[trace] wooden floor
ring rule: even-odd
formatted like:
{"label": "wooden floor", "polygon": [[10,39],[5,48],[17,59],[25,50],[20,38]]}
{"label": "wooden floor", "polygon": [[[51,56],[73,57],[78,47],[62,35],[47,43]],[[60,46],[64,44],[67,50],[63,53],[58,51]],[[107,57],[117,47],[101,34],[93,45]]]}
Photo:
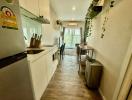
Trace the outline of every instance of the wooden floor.
{"label": "wooden floor", "polygon": [[78,73],[78,65],[76,61],[76,57],[75,56],[71,56],[65,55],[62,63],[61,66],[58,67],[55,73],[46,90],[41,99],[42,100],[102,100],[100,95],[97,90],[92,91],[87,88],[86,85],[84,77],[85,76],[81,74],[80,76]]}
{"label": "wooden floor", "polygon": [[76,56],[77,55],[76,52],[76,48],[72,48],[74,49],[65,49],[64,54],[67,55]]}

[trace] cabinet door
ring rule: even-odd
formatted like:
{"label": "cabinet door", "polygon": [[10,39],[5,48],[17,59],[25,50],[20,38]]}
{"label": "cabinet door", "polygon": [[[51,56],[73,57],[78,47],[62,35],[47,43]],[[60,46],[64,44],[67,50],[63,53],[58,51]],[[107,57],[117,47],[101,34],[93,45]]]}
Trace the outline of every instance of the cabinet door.
{"label": "cabinet door", "polygon": [[48,82],[49,82],[52,76],[52,72],[53,68],[51,67],[53,66],[52,63],[53,65],[52,60],[52,53],[51,52],[47,54],[46,57],[46,61],[47,71],[48,75],[47,73],[48,77]]}
{"label": "cabinet door", "polygon": [[26,9],[27,7],[27,1],[29,0],[19,0],[19,2],[20,6]]}
{"label": "cabinet door", "polygon": [[45,63],[45,56],[42,57],[34,62],[32,63],[31,64],[30,68],[31,66],[30,70],[31,68],[31,73],[33,85],[35,96],[35,100],[40,100],[41,97],[46,88],[48,83],[47,78],[47,69]]}
{"label": "cabinet door", "polygon": [[[128,100],[132,100],[132,88],[130,89],[130,92],[128,96]],[[132,87],[132,86],[131,86]]]}
{"label": "cabinet door", "polygon": [[39,9],[38,0],[19,0],[20,6],[32,13],[36,15],[37,16],[39,16]]}
{"label": "cabinet door", "polygon": [[39,9],[38,0],[27,0],[27,10],[28,10],[32,13],[38,16],[39,14]]}
{"label": "cabinet door", "polygon": [[50,7],[49,0],[39,0],[40,14],[42,16],[43,16],[49,20],[50,20]]}

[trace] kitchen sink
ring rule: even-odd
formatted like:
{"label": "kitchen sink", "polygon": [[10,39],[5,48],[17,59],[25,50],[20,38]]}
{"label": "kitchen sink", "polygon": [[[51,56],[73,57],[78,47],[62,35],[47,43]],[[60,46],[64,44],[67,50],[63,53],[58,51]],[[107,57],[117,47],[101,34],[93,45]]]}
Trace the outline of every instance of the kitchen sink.
{"label": "kitchen sink", "polygon": [[53,47],[55,45],[44,45],[44,47]]}
{"label": "kitchen sink", "polygon": [[32,50],[27,50],[26,53],[29,54],[37,54],[45,50],[43,49],[36,49]]}

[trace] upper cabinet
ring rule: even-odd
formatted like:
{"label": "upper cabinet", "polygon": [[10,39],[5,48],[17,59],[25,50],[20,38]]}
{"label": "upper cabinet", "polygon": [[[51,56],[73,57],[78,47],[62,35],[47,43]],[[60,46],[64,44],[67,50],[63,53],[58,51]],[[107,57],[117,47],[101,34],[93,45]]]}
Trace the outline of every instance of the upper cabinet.
{"label": "upper cabinet", "polygon": [[20,6],[32,13],[37,16],[42,16],[47,19],[50,20],[50,4],[49,0],[19,0]]}
{"label": "upper cabinet", "polygon": [[50,20],[50,1],[48,0],[39,0],[39,12],[40,16],[45,16],[43,17],[49,20]]}
{"label": "upper cabinet", "polygon": [[37,16],[39,16],[39,7],[38,0],[19,0],[20,6],[32,13]]}
{"label": "upper cabinet", "polygon": [[20,6],[26,9],[27,9],[27,0],[19,0],[19,2]]}
{"label": "upper cabinet", "polygon": [[27,0],[28,10],[34,14],[38,16],[39,14],[39,7],[38,0]]}

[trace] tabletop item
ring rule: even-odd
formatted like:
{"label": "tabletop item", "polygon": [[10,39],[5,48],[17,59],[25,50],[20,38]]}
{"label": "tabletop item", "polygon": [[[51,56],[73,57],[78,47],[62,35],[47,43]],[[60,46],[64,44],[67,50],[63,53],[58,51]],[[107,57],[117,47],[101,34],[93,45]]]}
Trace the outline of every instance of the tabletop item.
{"label": "tabletop item", "polygon": [[80,55],[85,55],[90,56],[88,57],[92,59],[93,58],[94,48],[90,47],[92,46],[80,44],[79,46],[80,50],[79,49],[80,54],[79,52]]}
{"label": "tabletop item", "polygon": [[93,57],[94,49],[90,46],[82,44],[79,44],[78,47],[78,57],[79,67],[79,71],[77,72],[82,72],[83,70],[82,69],[86,70],[85,69],[86,63],[85,64],[86,58],[93,59]]}
{"label": "tabletop item", "polygon": [[38,36],[40,35],[34,34],[33,35],[31,38],[30,43],[30,48],[39,48],[40,47],[42,35]]}

